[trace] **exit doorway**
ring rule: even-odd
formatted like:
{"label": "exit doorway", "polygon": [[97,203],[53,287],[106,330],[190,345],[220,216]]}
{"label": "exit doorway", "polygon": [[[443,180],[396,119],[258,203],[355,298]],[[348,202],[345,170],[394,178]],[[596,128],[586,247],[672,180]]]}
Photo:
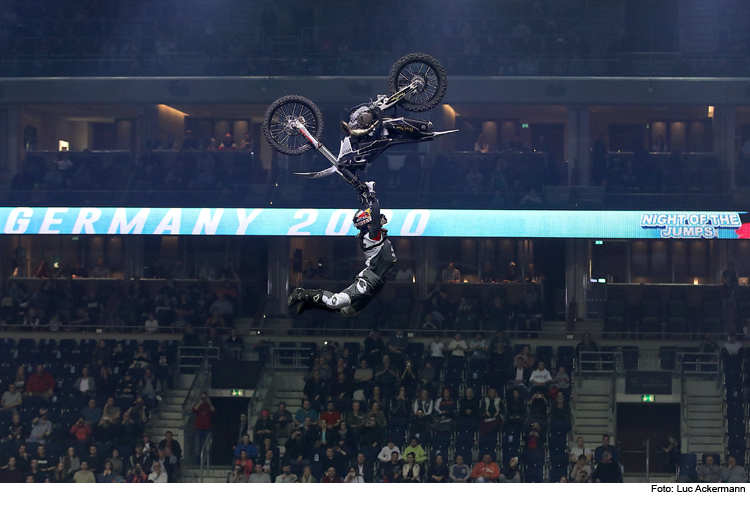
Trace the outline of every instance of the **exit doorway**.
{"label": "exit doorway", "polygon": [[660,404],[648,403],[617,403],[617,439],[620,452],[620,461],[628,473],[641,473],[646,471],[646,439],[650,440],[650,473],[658,473],[663,472],[666,456],[662,448],[668,445],[668,436],[673,433],[680,439],[680,405],[676,403]]}

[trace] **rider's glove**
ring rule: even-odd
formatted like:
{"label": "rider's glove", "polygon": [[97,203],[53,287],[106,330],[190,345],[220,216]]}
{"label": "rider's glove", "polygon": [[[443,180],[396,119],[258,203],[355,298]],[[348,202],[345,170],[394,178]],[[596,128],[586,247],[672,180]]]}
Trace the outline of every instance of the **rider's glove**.
{"label": "rider's glove", "polygon": [[362,190],[358,197],[361,203],[366,204],[364,203],[369,203],[374,199],[376,195],[374,189],[375,181],[368,181],[361,184],[365,185],[360,189]]}

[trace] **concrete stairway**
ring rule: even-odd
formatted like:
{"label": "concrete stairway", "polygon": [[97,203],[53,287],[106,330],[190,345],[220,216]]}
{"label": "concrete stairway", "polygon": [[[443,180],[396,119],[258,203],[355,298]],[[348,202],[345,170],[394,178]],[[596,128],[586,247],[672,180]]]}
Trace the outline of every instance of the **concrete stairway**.
{"label": "concrete stairway", "polygon": [[178,388],[170,389],[165,393],[164,398],[159,405],[158,411],[152,414],[150,425],[150,433],[152,440],[158,443],[163,439],[166,431],[172,431],[174,439],[178,441],[184,450],[185,448],[185,442],[184,433],[182,429],[182,407],[189,390],[190,383],[192,382],[192,374],[188,379],[184,376],[178,378]]}
{"label": "concrete stairway", "polygon": [[683,417],[683,424],[687,426],[683,431],[682,452],[696,453],[699,457],[704,453],[719,453],[723,455],[725,451],[724,438],[724,423],[723,398],[721,389],[717,389],[715,383],[699,380],[694,381],[686,381],[685,398],[686,404]]}
{"label": "concrete stairway", "polygon": [[[226,483],[228,475],[232,468],[228,466],[213,467],[209,470],[204,472],[204,476],[203,483]],[[185,483],[200,482],[200,471],[199,467],[191,466],[193,467],[184,467],[182,470],[182,482]]]}
{"label": "concrete stairway", "polygon": [[[585,379],[582,386],[575,386],[572,398],[574,406],[573,413],[573,438],[583,437],[586,445],[593,450],[594,446],[600,445],[602,435],[607,434],[612,435],[614,429],[611,408],[611,381],[607,379]],[[612,445],[616,445],[615,438],[611,438]]]}

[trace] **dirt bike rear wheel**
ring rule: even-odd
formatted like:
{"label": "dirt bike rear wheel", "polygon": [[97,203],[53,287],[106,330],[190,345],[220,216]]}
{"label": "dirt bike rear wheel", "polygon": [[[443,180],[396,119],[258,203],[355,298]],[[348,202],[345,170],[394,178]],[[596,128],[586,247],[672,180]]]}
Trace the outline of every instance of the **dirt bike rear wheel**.
{"label": "dirt bike rear wheel", "polygon": [[263,124],[263,132],[270,145],[279,152],[289,155],[302,155],[314,147],[299,129],[294,128],[291,124],[293,120],[298,120],[305,126],[312,136],[319,140],[323,130],[323,121],[322,114],[316,104],[307,98],[297,95],[288,95],[278,99],[269,106],[265,114]]}
{"label": "dirt bike rear wheel", "polygon": [[417,90],[410,93],[398,103],[405,109],[414,112],[421,112],[429,110],[438,105],[446,93],[447,87],[447,75],[441,64],[434,58],[427,54],[413,53],[400,58],[392,67],[388,78],[390,94],[393,94],[404,87],[415,81],[419,84]]}

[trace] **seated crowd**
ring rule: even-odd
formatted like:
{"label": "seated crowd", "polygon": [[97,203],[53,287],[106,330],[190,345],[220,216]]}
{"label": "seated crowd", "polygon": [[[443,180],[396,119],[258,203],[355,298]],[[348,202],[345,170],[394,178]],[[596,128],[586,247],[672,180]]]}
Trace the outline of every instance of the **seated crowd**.
{"label": "seated crowd", "polygon": [[[180,445],[169,431],[162,440],[152,440],[146,430],[153,409],[158,406],[162,394],[171,382],[170,367],[175,364],[176,344],[147,341],[140,345],[134,341],[83,340],[78,345],[71,339],[40,341],[39,346],[22,342],[16,347],[13,339],[3,339],[0,345],[2,360],[14,359],[19,366],[0,364],[0,381],[6,389],[0,400],[0,482],[171,482],[178,478],[182,453]],[[32,360],[40,361],[35,367]]]}
{"label": "seated crowd", "polygon": [[[22,278],[27,277],[23,263],[17,265],[14,275],[17,279],[9,279],[7,287],[0,291],[0,325],[8,325],[22,330],[59,332],[84,330],[92,326],[137,327],[148,333],[191,327],[228,331],[239,312],[238,270],[232,262],[226,269],[216,270],[207,261],[196,273],[197,280],[186,282],[179,281],[189,278],[180,261],[167,271],[159,262],[149,269],[147,277],[164,281],[147,283],[136,277],[129,281],[113,278],[103,259],[89,272],[78,263],[72,268],[62,266],[54,270],[43,256],[33,276],[39,281],[30,281]],[[86,277],[101,280],[93,282],[78,281]]]}
{"label": "seated crowd", "polygon": [[403,332],[397,331],[386,344],[378,331],[372,331],[361,350],[359,343],[348,343],[340,351],[331,343],[316,357],[306,380],[302,405],[293,415],[282,401],[274,414],[264,410],[255,425],[253,441],[245,426],[234,452],[235,462],[229,482],[542,482],[548,438],[552,434],[566,441],[571,428],[570,395],[570,373],[572,360],[561,363],[551,372],[547,368],[552,361],[537,361],[527,345],[517,345],[515,351],[502,334],[487,340],[480,333],[468,344],[458,332],[449,344],[439,336],[432,341],[426,354],[422,343],[408,343]]}

